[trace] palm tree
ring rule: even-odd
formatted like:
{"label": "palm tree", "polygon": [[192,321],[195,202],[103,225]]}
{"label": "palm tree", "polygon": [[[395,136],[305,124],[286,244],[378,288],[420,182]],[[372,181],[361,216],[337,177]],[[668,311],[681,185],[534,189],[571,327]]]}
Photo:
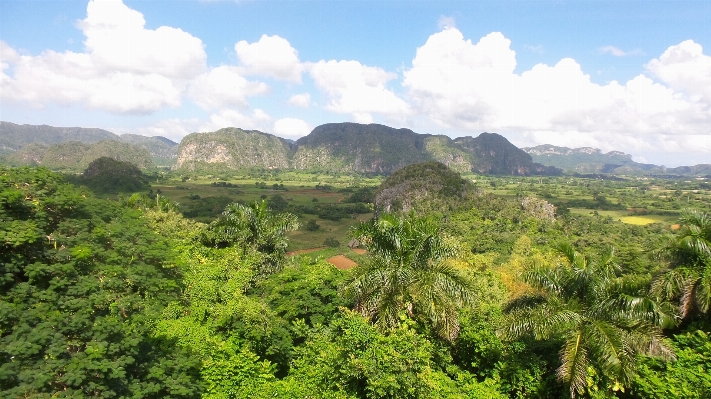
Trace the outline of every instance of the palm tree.
{"label": "palm tree", "polygon": [[695,210],[683,210],[679,222],[681,226],[678,236],[664,248],[660,251],[661,255],[670,261],[672,269],[653,283],[653,291],[661,297],[670,300],[675,299],[679,301],[679,307],[682,317],[687,317],[695,309],[702,313],[708,313],[711,308],[711,215]]}
{"label": "palm tree", "polygon": [[397,326],[403,313],[410,317],[423,317],[442,337],[451,341],[457,338],[459,330],[457,308],[470,301],[470,283],[446,260],[454,256],[455,250],[442,236],[435,221],[431,218],[418,218],[411,214],[403,218],[386,212],[378,219],[356,226],[352,233],[369,252],[369,259],[357,268],[345,285],[345,293],[355,304],[355,308],[383,329],[389,329]]}
{"label": "palm tree", "polygon": [[227,205],[220,219],[210,224],[203,235],[203,242],[208,245],[221,248],[239,244],[248,246],[261,253],[264,257],[263,267],[259,274],[269,274],[277,271],[285,254],[288,243],[284,233],[295,230],[299,227],[298,218],[290,213],[284,213],[274,214],[268,209],[267,202],[262,200],[261,202],[255,202],[250,205],[245,205],[238,203],[234,203]]}
{"label": "palm tree", "polygon": [[673,352],[663,343],[661,329],[674,324],[674,319],[667,310],[646,295],[646,282],[639,279],[617,277],[619,269],[613,261],[613,249],[598,260],[580,254],[569,245],[565,244],[557,248],[563,262],[556,265],[535,265],[524,273],[523,277],[526,282],[538,290],[538,294],[515,299],[506,307],[507,322],[503,330],[505,336],[512,339],[531,334],[537,339],[562,339],[563,345],[559,353],[561,364],[557,371],[558,379],[569,387],[571,397],[584,394],[587,386],[588,369],[592,367],[613,383],[625,386],[635,374],[636,355],[641,354],[669,359],[674,357]]}

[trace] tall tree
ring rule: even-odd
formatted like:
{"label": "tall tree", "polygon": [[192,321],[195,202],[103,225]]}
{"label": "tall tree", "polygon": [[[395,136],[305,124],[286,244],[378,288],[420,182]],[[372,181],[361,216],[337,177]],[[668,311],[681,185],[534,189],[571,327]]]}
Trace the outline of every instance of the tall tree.
{"label": "tall tree", "polygon": [[61,176],[40,168],[6,169],[0,166],[0,397],[90,397],[195,398],[200,396],[199,363],[184,350],[153,336],[153,322],[164,309],[164,305],[177,299],[180,291],[178,270],[174,267],[174,256],[164,239],[151,231],[138,211],[117,206],[114,202],[96,199],[65,183]]}
{"label": "tall tree", "polygon": [[279,270],[281,262],[285,255],[288,242],[284,233],[298,229],[299,225],[298,218],[290,213],[275,213],[271,212],[266,201],[261,201],[246,205],[235,203],[229,204],[225,209],[221,218],[210,224],[203,236],[203,241],[206,245],[222,248],[237,244],[248,245],[260,252],[264,257],[262,268],[258,272],[262,275],[267,275]]}
{"label": "tall tree", "polygon": [[459,331],[457,308],[470,300],[470,283],[447,260],[454,256],[456,250],[441,236],[437,223],[431,218],[417,218],[413,214],[403,217],[384,213],[379,219],[357,225],[352,233],[370,253],[368,260],[357,268],[345,286],[345,294],[354,302],[357,310],[383,328],[395,328],[400,322],[400,315],[402,311],[410,317],[421,316],[431,324],[441,336],[454,341]]}
{"label": "tall tree", "polygon": [[559,353],[561,364],[557,371],[558,379],[569,387],[571,397],[584,394],[588,385],[587,378],[592,374],[602,375],[610,386],[627,387],[635,373],[636,355],[641,354],[669,359],[674,358],[674,354],[663,342],[661,328],[673,325],[674,319],[665,308],[651,299],[646,293],[646,281],[618,277],[619,268],[613,261],[613,249],[598,259],[582,255],[566,244],[558,247],[562,262],[555,265],[536,265],[525,272],[523,276],[524,280],[538,291],[535,295],[523,296],[512,301],[507,307],[508,319],[503,332],[509,339],[531,334],[537,339],[561,339],[562,347]]}
{"label": "tall tree", "polygon": [[682,317],[687,317],[695,310],[707,314],[711,308],[711,215],[695,210],[683,210],[679,221],[680,227],[677,237],[661,250],[661,255],[669,260],[672,269],[655,281],[653,288],[655,293],[667,299],[675,299],[679,301],[679,307]]}

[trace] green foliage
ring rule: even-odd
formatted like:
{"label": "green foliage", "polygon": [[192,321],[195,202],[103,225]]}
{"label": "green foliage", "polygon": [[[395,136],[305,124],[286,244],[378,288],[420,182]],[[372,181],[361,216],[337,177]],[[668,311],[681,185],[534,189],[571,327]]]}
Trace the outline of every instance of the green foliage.
{"label": "green foliage", "polygon": [[671,260],[673,269],[657,280],[654,287],[656,293],[666,298],[679,301],[680,312],[684,318],[696,311],[707,314],[711,309],[711,215],[695,210],[684,210],[679,221],[681,226],[678,236],[662,250],[662,254],[667,256]]}
{"label": "green foliage", "polygon": [[149,187],[148,181],[141,171],[133,163],[120,161],[107,157],[100,157],[91,162],[84,172],[80,182],[88,187],[93,191],[99,193],[119,193],[134,192],[144,190]]}
{"label": "green foliage", "polygon": [[676,362],[662,362],[657,359],[644,357],[640,359],[639,373],[632,387],[631,397],[655,399],[669,398],[702,399],[711,397],[711,338],[708,333],[701,330],[697,330],[675,335],[672,342],[677,358]]}
{"label": "green foliage", "polygon": [[571,397],[582,395],[591,388],[587,380],[591,373],[605,377],[602,389],[608,385],[612,388],[628,386],[635,375],[636,354],[643,354],[659,357],[666,360],[675,358],[673,352],[663,342],[660,327],[671,327],[675,320],[666,307],[655,302],[646,291],[646,284],[638,279],[617,277],[618,268],[612,261],[612,250],[598,259],[585,256],[575,251],[571,245],[558,246],[558,251],[565,263],[557,265],[535,265],[524,273],[524,280],[538,290],[536,294],[517,298],[509,304],[509,319],[503,333],[509,337],[519,337],[530,334],[537,339],[560,339],[564,342],[560,354],[560,366],[557,371],[559,380],[569,387]]}
{"label": "green foliage", "polygon": [[2,247],[0,258],[0,391],[3,397],[51,396],[66,397],[197,397],[200,392],[197,376],[197,364],[186,351],[174,348],[170,341],[153,338],[151,324],[165,304],[177,297],[179,272],[172,266],[172,256],[166,242],[148,228],[137,212],[84,195],[63,182],[62,178],[43,169],[0,169],[0,232]]}
{"label": "green foliage", "polygon": [[330,237],[325,240],[324,239],[323,245],[328,247],[332,247],[335,248],[340,246],[340,242],[335,239],[336,238]]}
{"label": "green foliage", "polygon": [[279,316],[291,323],[303,320],[310,326],[327,325],[337,312],[339,306],[345,305],[344,301],[338,294],[338,287],[344,279],[343,272],[325,262],[308,263],[304,257],[300,262],[284,268],[280,273],[273,274],[258,284],[255,290],[255,294],[264,299]]}
{"label": "green foliage", "polygon": [[222,217],[209,225],[202,235],[202,242],[206,245],[221,248],[236,245],[247,245],[260,253],[263,257],[262,265],[259,271],[259,275],[264,276],[280,269],[286,250],[287,244],[285,232],[298,229],[299,225],[296,216],[288,213],[274,214],[270,212],[265,201],[260,201],[248,206],[237,203],[232,203],[226,207]]}
{"label": "green foliage", "polygon": [[315,221],[315,220],[311,219],[305,224],[305,229],[308,231],[315,231],[319,230],[321,226]]}
{"label": "green foliage", "polygon": [[351,196],[347,198],[342,202],[351,203],[374,203],[375,199],[375,195],[372,188],[368,187],[363,187],[358,189],[350,195]]}
{"label": "green foliage", "polygon": [[458,173],[454,172],[439,162],[425,162],[407,166],[397,171],[382,183],[376,193],[375,203],[378,208],[387,211],[408,211],[412,209],[423,211],[437,210],[441,211],[459,203],[464,199],[473,194],[475,190],[471,182],[462,178]]}
{"label": "green foliage", "polygon": [[184,216],[191,218],[216,218],[220,216],[227,205],[235,201],[230,197],[219,195],[221,196],[215,196],[192,198],[188,197],[188,201],[183,202],[180,207]]}
{"label": "green foliage", "polygon": [[406,323],[388,335],[381,333],[358,314],[344,310],[339,317],[333,321],[329,329],[318,331],[310,336],[305,346],[297,350],[298,356],[295,360],[290,378],[311,386],[318,392],[328,391],[341,393],[349,397],[370,398],[415,398],[462,397],[451,393],[462,394],[448,377],[430,367],[433,348],[431,343],[417,334]]}
{"label": "green foliage", "polygon": [[358,267],[347,281],[345,289],[346,296],[354,301],[356,310],[372,320],[382,329],[394,328],[400,325],[402,311],[411,317],[420,317],[446,339],[455,340],[459,331],[457,309],[470,301],[470,282],[447,260],[455,255],[454,247],[441,236],[436,222],[431,218],[418,218],[411,214],[402,218],[392,214],[384,214],[378,219],[356,226],[352,234],[370,252],[366,262]]}

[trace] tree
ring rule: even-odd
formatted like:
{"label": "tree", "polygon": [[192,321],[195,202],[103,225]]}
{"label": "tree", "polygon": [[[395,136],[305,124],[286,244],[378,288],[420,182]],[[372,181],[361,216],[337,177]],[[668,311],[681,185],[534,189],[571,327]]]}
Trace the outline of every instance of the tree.
{"label": "tree", "polygon": [[684,210],[679,221],[681,226],[678,236],[663,249],[660,254],[671,262],[672,269],[655,281],[653,288],[655,293],[667,299],[675,299],[679,301],[679,307],[682,317],[687,317],[695,310],[707,314],[711,308],[711,215],[695,210]]}
{"label": "tree", "polygon": [[138,211],[120,207],[114,202],[96,199],[63,182],[63,178],[44,169],[5,169],[0,166],[0,397],[137,397],[150,398],[179,397],[192,398],[200,396],[199,363],[191,355],[168,340],[153,337],[153,322],[162,312],[166,304],[178,299],[180,273],[174,266],[174,257],[164,239],[150,230]]}
{"label": "tree", "polygon": [[661,328],[673,325],[674,320],[666,309],[647,296],[645,282],[635,279],[616,277],[619,267],[612,262],[614,253],[612,249],[598,260],[580,254],[566,243],[556,249],[564,261],[558,265],[538,264],[524,272],[523,279],[539,293],[514,299],[506,309],[509,316],[503,331],[508,338],[516,338],[531,334],[537,339],[561,339],[562,345],[559,355],[561,364],[557,371],[559,381],[563,382],[569,389],[571,397],[584,394],[589,384],[588,377],[597,375],[605,378],[608,386],[617,389],[629,385],[635,373],[636,355],[641,354],[668,359],[674,358],[674,354],[663,341]]}
{"label": "tree", "polygon": [[264,256],[263,268],[257,272],[263,275],[268,275],[278,270],[286,252],[287,242],[285,232],[298,229],[299,225],[297,217],[289,213],[274,214],[268,208],[267,201],[255,202],[248,206],[238,203],[234,203],[227,205],[220,219],[210,224],[203,235],[203,242],[207,245],[222,248],[237,244],[248,245],[259,252]]}
{"label": "tree", "polygon": [[410,317],[422,317],[445,339],[454,340],[459,332],[457,308],[470,301],[470,282],[446,260],[454,256],[456,250],[442,236],[435,221],[431,218],[418,218],[413,214],[403,217],[384,213],[379,219],[357,225],[352,233],[369,252],[370,256],[366,262],[355,270],[345,287],[346,296],[355,302],[355,309],[384,329],[396,328],[400,323],[401,312]]}
{"label": "tree", "polygon": [[104,156],[96,159],[89,164],[80,181],[91,189],[99,193],[112,193],[141,191],[149,187],[148,180],[137,166],[132,163],[113,159],[113,158]]}

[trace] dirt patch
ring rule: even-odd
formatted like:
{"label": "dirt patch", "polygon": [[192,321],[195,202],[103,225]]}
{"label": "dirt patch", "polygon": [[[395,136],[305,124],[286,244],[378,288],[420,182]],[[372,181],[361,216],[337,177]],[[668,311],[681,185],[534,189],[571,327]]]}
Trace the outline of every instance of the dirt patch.
{"label": "dirt patch", "polygon": [[367,250],[360,248],[352,248],[351,250],[357,254],[362,255],[367,254],[368,252]]}
{"label": "dirt patch", "polygon": [[327,259],[327,262],[333,264],[337,268],[342,270],[346,270],[358,265],[355,262],[343,255],[338,255]]}
{"label": "dirt patch", "polygon": [[296,255],[303,254],[320,250],[327,248],[325,246],[321,246],[321,247],[310,248],[308,249],[304,249],[292,251],[286,253],[286,256],[291,256]]}

